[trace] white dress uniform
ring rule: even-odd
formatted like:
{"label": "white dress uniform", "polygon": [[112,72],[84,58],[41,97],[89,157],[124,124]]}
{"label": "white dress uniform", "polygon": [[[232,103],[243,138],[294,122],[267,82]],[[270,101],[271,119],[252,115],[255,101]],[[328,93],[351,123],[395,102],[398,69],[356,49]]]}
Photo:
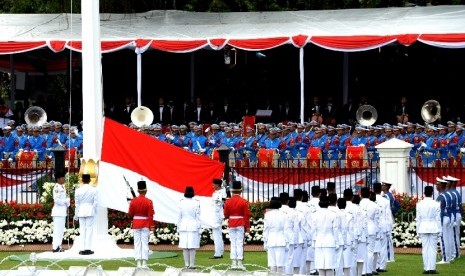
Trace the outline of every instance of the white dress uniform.
{"label": "white dress uniform", "polygon": [[224,187],[223,187],[218,190],[215,190],[212,195],[212,207],[214,211],[214,219],[212,227],[212,231],[215,250],[214,257],[222,257],[224,250],[224,244],[222,230],[222,224],[224,220],[224,210],[223,212],[224,201],[227,197],[226,191]]}
{"label": "white dress uniform", "polygon": [[270,267],[271,272],[276,272],[283,273],[286,259],[286,247],[290,246],[286,235],[284,235],[285,224],[287,220],[287,215],[282,211],[278,209],[268,209],[264,216],[264,226],[263,233],[264,247],[267,252],[267,257],[268,267]]}
{"label": "white dress uniform", "polygon": [[362,198],[360,202],[360,207],[367,215],[367,235],[368,233],[367,240],[367,258],[364,263],[363,274],[370,274],[373,272],[374,262],[375,245],[377,237],[379,237],[379,231],[378,227],[379,223],[379,210],[378,205],[374,202],[367,198]]}
{"label": "white dress uniform", "polygon": [[363,210],[362,210],[358,204],[354,204],[351,202],[347,202],[346,210],[352,213],[354,218],[352,223],[355,225],[354,230],[354,245],[353,251],[355,264],[352,275],[356,275],[358,276],[362,275],[365,263],[367,259],[367,244],[368,230],[367,226],[368,224],[368,220],[367,213]]}
{"label": "white dress uniform", "polygon": [[317,212],[312,215],[313,234],[313,240],[315,251],[315,268],[319,270],[332,270],[336,268],[336,250],[339,246],[338,241],[339,229],[338,220],[335,213],[325,208],[320,208]]}
{"label": "white dress uniform", "polygon": [[301,256],[302,252],[302,247],[304,240],[302,228],[302,224],[304,220],[303,214],[299,211],[293,208],[290,208],[287,214],[287,219],[285,225],[284,231],[284,235],[287,235],[286,240],[289,241],[289,247],[287,253],[285,269],[285,273],[289,275],[292,274],[299,274],[300,268],[302,264],[302,260]]}
{"label": "white dress uniform", "polygon": [[307,202],[297,201],[296,204],[296,209],[302,217],[301,226],[301,235],[303,239],[303,243],[297,247],[295,254],[297,256],[299,256],[300,269],[298,274],[307,274],[307,256],[308,246],[311,241],[310,235],[311,233],[309,226],[306,222],[306,218],[310,211],[311,210]]}
{"label": "white dress uniform", "polygon": [[92,248],[93,226],[94,222],[94,218],[97,212],[98,203],[97,196],[97,189],[89,184],[83,184],[76,189],[75,196],[75,216],[79,219],[80,231],[80,235],[84,243],[81,246],[81,250],[91,250]]}
{"label": "white dress uniform", "polygon": [[393,223],[392,218],[392,213],[390,205],[390,201],[379,194],[376,194],[376,202],[380,208],[380,221],[379,225],[380,235],[380,251],[377,259],[377,263],[375,264],[377,269],[386,270],[388,258],[388,237],[391,235]]}
{"label": "white dress uniform", "polygon": [[307,230],[309,234],[308,235],[307,242],[308,240],[308,245],[306,255],[306,260],[308,264],[309,262],[309,267],[307,267],[307,272],[312,273],[316,272],[315,263],[315,248],[313,243],[314,239],[313,235],[314,233],[313,229],[314,225],[312,225],[312,216],[319,210],[320,210],[319,202],[319,198],[316,198],[312,197],[312,199],[306,204],[309,208],[309,213],[308,211],[305,217]]}
{"label": "white dress uniform", "polygon": [[67,195],[64,185],[56,183],[53,189],[53,199],[54,203],[51,214],[53,218],[53,231],[52,246],[54,250],[61,246],[63,239],[67,214],[68,207],[70,206],[70,199]]}
{"label": "white dress uniform", "polygon": [[179,233],[179,248],[188,249],[196,249],[200,247],[200,232],[201,228],[200,215],[200,203],[197,199],[191,198],[183,198],[179,204],[179,209],[177,225],[177,230]]}
{"label": "white dress uniform", "polygon": [[421,240],[422,246],[422,253],[424,270],[427,271],[436,270],[437,242],[442,232],[441,217],[440,204],[432,199],[431,197],[425,197],[424,199],[417,203],[416,210],[417,233]]}
{"label": "white dress uniform", "polygon": [[339,230],[336,237],[337,241],[337,244],[341,245],[336,249],[336,271],[335,275],[337,276],[341,276],[342,274],[342,261],[343,251],[345,243],[343,232],[346,228],[345,213],[337,207],[335,206],[329,206],[328,209],[329,210],[335,213],[337,221],[337,225],[339,225]]}

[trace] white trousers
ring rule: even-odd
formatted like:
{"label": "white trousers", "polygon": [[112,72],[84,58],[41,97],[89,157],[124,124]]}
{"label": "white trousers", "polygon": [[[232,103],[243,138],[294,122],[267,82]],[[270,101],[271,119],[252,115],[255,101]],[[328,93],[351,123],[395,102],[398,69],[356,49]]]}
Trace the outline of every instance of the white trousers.
{"label": "white trousers", "polygon": [[446,216],[442,218],[442,235],[440,241],[441,250],[442,256],[442,260],[445,261],[450,261],[452,258],[452,239],[451,235],[452,229],[450,223],[450,218]]}
{"label": "white trousers", "polygon": [[419,235],[422,245],[422,249],[423,267],[425,271],[434,270],[436,270],[437,245],[437,234],[427,233],[421,233]]}
{"label": "white trousers", "polygon": [[371,274],[372,272],[374,261],[375,246],[376,240],[376,236],[374,235],[369,235],[367,238],[367,247],[366,245],[367,251],[367,256],[365,261],[364,264],[363,274]]}
{"label": "white trousers", "polygon": [[66,216],[53,216],[53,226],[52,249],[56,249],[58,247],[62,245],[64,232],[65,228],[66,218]]}
{"label": "white trousers", "polygon": [[458,258],[460,257],[460,226],[462,218],[462,216],[460,213],[456,213],[456,224],[454,228],[455,240],[455,246],[456,252],[455,257]]}
{"label": "white trousers", "polygon": [[388,254],[388,242],[387,238],[388,238],[387,234],[382,233],[381,235],[380,242],[380,251],[377,259],[377,263],[375,269],[376,270],[377,268],[385,270],[387,266]]}
{"label": "white trousers", "polygon": [[230,259],[233,260],[243,260],[243,247],[245,230],[244,226],[239,226],[241,227],[235,227],[229,228],[230,244]]}
{"label": "white trousers", "polygon": [[81,250],[91,250],[92,248],[93,228],[94,217],[92,216],[88,216],[90,217],[79,217],[80,230],[80,234],[82,241]]}
{"label": "white trousers", "polygon": [[216,256],[218,257],[223,255],[224,251],[224,244],[222,232],[222,228],[221,226],[219,227],[212,228],[213,239],[214,243],[215,251],[214,256]]}
{"label": "white trousers", "polygon": [[146,228],[137,229],[133,229],[134,239],[134,248],[135,260],[148,260],[149,254],[149,245],[148,247],[149,242],[150,232],[149,228],[145,227]]}
{"label": "white trousers", "polygon": [[388,261],[394,261],[394,249],[393,242],[392,231],[389,231],[387,234],[387,255],[388,253],[387,257]]}

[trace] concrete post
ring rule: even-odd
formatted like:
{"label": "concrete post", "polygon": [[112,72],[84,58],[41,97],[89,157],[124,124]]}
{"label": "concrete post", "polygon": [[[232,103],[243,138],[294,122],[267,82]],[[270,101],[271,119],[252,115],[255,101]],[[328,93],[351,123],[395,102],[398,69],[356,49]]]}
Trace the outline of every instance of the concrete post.
{"label": "concrete post", "polygon": [[379,154],[380,162],[380,181],[385,181],[392,184],[392,188],[398,193],[410,193],[410,183],[408,176],[409,153],[413,145],[398,139],[394,138],[378,145],[376,148]]}

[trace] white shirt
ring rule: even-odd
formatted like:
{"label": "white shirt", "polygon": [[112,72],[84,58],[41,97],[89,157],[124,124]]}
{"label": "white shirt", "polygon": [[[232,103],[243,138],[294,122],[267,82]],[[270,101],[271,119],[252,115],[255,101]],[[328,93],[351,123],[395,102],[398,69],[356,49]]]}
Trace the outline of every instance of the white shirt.
{"label": "white shirt", "polygon": [[416,210],[417,233],[442,233],[441,219],[440,217],[441,213],[440,208],[440,203],[435,201],[430,197],[426,197],[416,204]]}
{"label": "white shirt", "polygon": [[97,189],[89,184],[81,184],[81,186],[76,189],[75,196],[76,213],[77,217],[88,217],[96,215],[98,202],[97,199]]}
{"label": "white shirt", "polygon": [[70,198],[67,197],[66,191],[64,185],[57,183],[56,183],[53,189],[53,198],[54,204],[52,209],[51,216],[62,216],[66,217],[67,215],[67,209],[70,205]]}
{"label": "white shirt", "polygon": [[183,198],[180,202],[179,207],[177,227],[177,231],[198,231],[201,229],[200,214],[200,203],[197,199],[191,198]]}

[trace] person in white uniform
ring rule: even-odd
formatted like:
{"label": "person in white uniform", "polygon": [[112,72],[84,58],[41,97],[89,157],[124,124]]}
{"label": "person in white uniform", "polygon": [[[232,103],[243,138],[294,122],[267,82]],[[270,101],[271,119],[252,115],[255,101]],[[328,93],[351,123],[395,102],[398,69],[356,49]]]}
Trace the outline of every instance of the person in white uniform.
{"label": "person in white uniform", "polygon": [[373,201],[370,200],[370,189],[364,186],[361,190],[361,200],[359,205],[362,211],[362,212],[366,213],[367,219],[367,242],[366,246],[367,250],[367,258],[364,262],[363,274],[371,274],[374,272],[378,273],[374,269],[374,263],[375,251],[376,239],[379,234],[378,226],[379,222],[379,210],[377,204]]}
{"label": "person in white uniform", "polygon": [[339,246],[338,241],[339,228],[338,221],[335,212],[328,209],[329,204],[329,200],[327,196],[321,195],[319,203],[320,209],[311,216],[313,228],[312,230],[313,242],[315,250],[315,267],[318,271],[319,275],[329,276],[333,276],[337,264],[336,257],[336,251]]}
{"label": "person in white uniform", "polygon": [[433,186],[426,186],[424,189],[424,199],[417,203],[416,210],[417,234],[420,238],[422,246],[423,269],[424,268],[423,274],[437,274],[436,269],[437,247],[437,242],[442,232],[440,203],[433,200],[432,197],[434,190]]}
{"label": "person in white uniform", "polygon": [[177,224],[177,230],[179,234],[179,248],[183,248],[183,255],[186,269],[195,269],[195,259],[196,251],[200,246],[201,223],[200,220],[200,202],[196,199],[194,199],[194,190],[192,186],[187,186],[185,189],[184,198],[180,200]]}
{"label": "person in white uniform", "polygon": [[290,236],[284,235],[285,224],[287,220],[287,214],[280,209],[282,205],[280,198],[273,197],[270,201],[269,206],[264,216],[264,225],[263,234],[264,248],[267,252],[267,262],[271,273],[278,273],[283,274],[287,255],[286,250],[291,245],[287,239]]}
{"label": "person in white uniform", "polygon": [[75,213],[74,220],[79,220],[80,232],[80,236],[82,240],[81,249],[79,252],[80,255],[89,255],[93,254],[92,247],[93,232],[94,218],[97,212],[98,201],[97,198],[97,189],[89,184],[91,179],[89,174],[82,174],[82,180],[83,184],[75,190]]}
{"label": "person in white uniform", "polygon": [[66,218],[68,214],[68,208],[70,205],[70,199],[67,195],[66,190],[64,186],[65,179],[65,175],[62,173],[56,173],[55,178],[57,183],[55,185],[53,189],[53,200],[54,204],[52,210],[51,215],[53,219],[53,231],[52,244],[53,252],[64,252],[64,250],[61,246],[65,229]]}
{"label": "person in white uniform", "polygon": [[309,275],[318,275],[318,271],[315,267],[315,248],[313,242],[313,232],[312,217],[320,208],[319,203],[321,190],[319,186],[312,186],[311,191],[311,196],[312,196],[310,200],[307,204],[309,211],[304,214],[305,218],[305,228],[308,235],[307,239],[308,244],[306,254],[306,270]]}
{"label": "person in white uniform", "polygon": [[214,191],[212,195],[213,220],[212,230],[214,246],[215,248],[214,256],[210,257],[210,259],[218,259],[223,258],[224,248],[224,243],[222,231],[222,225],[224,218],[224,214],[223,210],[224,202],[227,197],[226,191],[222,184],[224,182],[220,179],[213,179],[213,185]]}
{"label": "person in white uniform", "polygon": [[392,214],[390,203],[390,200],[386,198],[381,195],[382,187],[381,183],[373,183],[373,189],[376,195],[376,202],[380,209],[380,223],[379,227],[380,233],[380,251],[377,259],[376,268],[376,272],[387,272],[388,250],[388,240],[391,235],[393,225]]}

